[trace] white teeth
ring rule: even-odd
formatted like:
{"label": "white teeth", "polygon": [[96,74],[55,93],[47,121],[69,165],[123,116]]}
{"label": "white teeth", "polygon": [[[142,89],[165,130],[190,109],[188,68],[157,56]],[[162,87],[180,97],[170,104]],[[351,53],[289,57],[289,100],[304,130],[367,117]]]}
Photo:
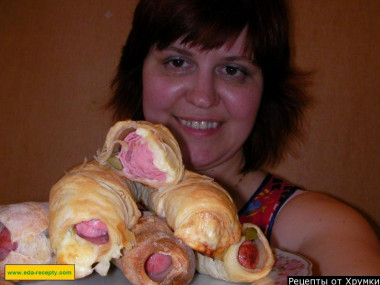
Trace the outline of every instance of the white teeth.
{"label": "white teeth", "polygon": [[190,128],[206,130],[207,129],[214,129],[218,127],[219,125],[220,124],[216,122],[198,121],[191,121],[180,119],[180,122],[184,125]]}

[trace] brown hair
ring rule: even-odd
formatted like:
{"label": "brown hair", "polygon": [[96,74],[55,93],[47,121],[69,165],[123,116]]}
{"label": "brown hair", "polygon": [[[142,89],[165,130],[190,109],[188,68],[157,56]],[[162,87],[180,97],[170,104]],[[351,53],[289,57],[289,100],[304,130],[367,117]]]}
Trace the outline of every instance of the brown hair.
{"label": "brown hair", "polygon": [[242,171],[253,170],[266,166],[273,166],[283,158],[289,142],[299,135],[303,111],[308,102],[308,98],[298,84],[299,74],[290,66],[289,29],[287,6],[284,1],[276,0],[141,0],[136,8],[132,28],[123,50],[117,73],[112,83],[114,94],[107,105],[114,111],[114,120],[123,120],[129,118],[135,120],[144,120],[142,109],[142,68],[144,60],[152,47],[163,49],[182,36],[183,42],[196,46],[201,46],[204,50],[220,47],[228,41],[237,37],[243,29],[247,26],[247,34],[246,49],[254,54],[255,59],[262,72],[264,80],[263,96],[255,124],[249,137],[243,147],[245,159],[245,164]]}

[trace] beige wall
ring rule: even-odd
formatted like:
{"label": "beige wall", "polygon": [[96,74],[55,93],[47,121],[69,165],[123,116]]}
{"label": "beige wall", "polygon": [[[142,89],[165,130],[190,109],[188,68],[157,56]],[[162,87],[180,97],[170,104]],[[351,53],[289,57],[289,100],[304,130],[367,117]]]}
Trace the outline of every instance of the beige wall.
{"label": "beige wall", "polygon": [[0,5],[0,89],[1,143],[0,147],[1,173],[0,186],[1,192],[0,203],[30,200],[47,200],[50,187],[67,168],[81,161],[86,157],[90,159],[101,146],[110,124],[110,114],[101,109],[109,90],[109,83],[114,73],[123,43],[128,33],[132,15],[136,1],[112,0],[101,1],[83,0],[32,1],[28,0],[1,0]]}
{"label": "beige wall", "polygon": [[[109,83],[114,73],[123,43],[128,33],[136,0],[59,0],[55,1],[39,0],[1,0],[0,5],[0,162],[0,204],[31,200],[47,200],[50,187],[67,168],[87,158],[91,158],[102,145],[106,133],[110,125],[110,113],[100,108],[109,93]],[[309,134],[306,143],[298,149],[296,156],[290,158],[274,171],[309,189],[329,193],[344,200],[365,213],[370,220],[380,223],[379,204],[380,167],[379,126],[378,112],[380,108],[379,85],[377,78],[379,74],[379,27],[380,1],[335,0],[331,1],[293,0],[292,6],[294,32],[295,60],[298,66],[314,71],[313,84],[309,91],[316,99],[316,106],[307,113],[306,126]]]}

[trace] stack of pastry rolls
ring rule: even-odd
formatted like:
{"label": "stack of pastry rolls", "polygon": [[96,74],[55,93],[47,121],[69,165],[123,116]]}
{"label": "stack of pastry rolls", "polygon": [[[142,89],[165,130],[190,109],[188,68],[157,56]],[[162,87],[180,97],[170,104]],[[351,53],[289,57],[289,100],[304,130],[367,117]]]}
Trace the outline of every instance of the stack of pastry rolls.
{"label": "stack of pastry rolls", "polygon": [[[178,144],[169,130],[162,125],[156,125],[143,121],[124,121],[116,123],[110,130],[103,147],[98,153],[96,159],[102,167],[109,167],[120,176],[125,178],[125,182],[131,190],[136,184],[147,185],[156,189],[164,186],[177,185],[183,178],[184,168],[180,151]],[[133,284],[190,284],[195,271],[195,255],[191,248],[179,238],[175,236],[163,218],[145,211],[143,216],[132,229],[136,239],[136,245],[131,249],[124,249],[122,257],[113,261]]]}
{"label": "stack of pastry rolls", "polygon": [[189,171],[184,170],[180,148],[175,138],[165,126],[142,121],[123,121],[115,124],[108,133],[105,144],[96,159],[102,165],[107,165],[126,178],[136,200],[142,203],[161,217],[165,218],[168,224],[174,231],[174,235],[195,250],[211,257],[220,256],[230,245],[240,241],[241,231],[236,208],[231,198],[226,191],[212,179]]}
{"label": "stack of pastry rolls", "polygon": [[[123,121],[117,124],[110,129],[110,134],[106,139],[106,146],[110,143],[112,147],[104,150],[103,156],[107,156],[107,163],[100,163],[101,159],[81,164],[68,171],[52,188],[50,192],[50,212],[49,217],[50,225],[49,230],[51,238],[52,247],[57,256],[57,264],[75,264],[75,278],[82,278],[92,273],[93,269],[103,276],[107,274],[111,261],[120,267],[130,281],[134,284],[190,284],[195,271],[195,257],[193,251],[184,243],[175,237],[165,222],[166,229],[162,226],[163,220],[157,217],[142,217],[129,186],[126,182],[132,180],[137,182],[154,181],[156,186],[175,184],[182,178],[183,174],[182,160],[176,160],[181,154],[172,152],[179,149],[165,143],[174,139],[169,131],[163,127],[139,128],[139,134],[132,132],[141,123],[130,121],[126,129]],[[162,142],[149,146],[154,149],[154,158],[151,152],[138,147],[139,136],[145,136],[147,141],[153,140],[158,137],[157,132],[164,138]],[[119,155],[126,157],[129,163],[123,166],[129,171],[120,171],[117,166],[110,167],[110,162],[115,163],[115,148],[119,151]],[[110,140],[111,135],[124,138],[120,141]],[[166,261],[167,265],[156,268],[161,261]],[[153,158],[155,164],[159,164],[157,169],[153,164]],[[167,157],[171,159],[167,164]],[[108,149],[113,149],[109,154]]]}
{"label": "stack of pastry rolls", "polygon": [[[102,150],[98,152],[96,159],[101,165],[109,167],[123,177],[131,190],[136,201],[142,204],[149,210],[164,218],[176,237],[194,250],[196,254],[197,270],[201,273],[209,274],[216,278],[234,282],[251,282],[266,276],[274,265],[274,259],[271,249],[265,237],[255,225],[243,225],[239,223],[236,206],[227,191],[211,178],[184,169],[181,154],[178,143],[170,132],[165,126],[142,121],[132,121],[128,120],[116,123],[109,132]],[[247,228],[255,228],[255,238],[248,238],[245,234]]]}
{"label": "stack of pastry rolls", "polygon": [[[228,192],[211,178],[186,170],[183,165],[179,145],[171,133],[165,126],[142,121],[128,121],[118,122],[110,129],[103,147],[97,154],[94,161],[85,162],[69,170],[53,186],[50,192],[49,209],[47,214],[47,203],[38,206],[32,202],[24,206],[31,211],[30,218],[39,215],[39,222],[33,222],[38,226],[30,234],[17,228],[4,217],[13,216],[14,210],[0,208],[0,265],[20,257],[26,260],[19,262],[42,263],[75,264],[75,278],[82,278],[96,271],[103,276],[107,275],[111,260],[119,267],[132,284],[190,284],[195,271],[228,281],[237,282],[251,282],[266,276],[272,268],[274,261],[271,249],[264,235],[254,224],[239,224],[237,210]],[[30,241],[43,250],[31,253],[33,260],[19,256],[30,249]],[[138,202],[151,212],[140,212]]]}

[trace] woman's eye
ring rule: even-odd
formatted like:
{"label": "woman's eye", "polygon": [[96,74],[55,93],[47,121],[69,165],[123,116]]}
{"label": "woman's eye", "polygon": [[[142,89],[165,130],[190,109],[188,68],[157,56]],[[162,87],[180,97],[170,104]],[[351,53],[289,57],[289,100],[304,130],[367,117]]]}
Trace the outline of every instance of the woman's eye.
{"label": "woman's eye", "polygon": [[227,74],[232,76],[237,74],[239,72],[238,68],[230,66],[227,66],[225,69]]}
{"label": "woman's eye", "polygon": [[176,58],[169,58],[165,60],[164,59],[164,64],[167,68],[172,69],[179,69],[186,68],[189,64],[186,60],[178,57],[174,57]]}
{"label": "woman's eye", "polygon": [[222,67],[220,71],[221,75],[225,77],[228,81],[229,80],[237,82],[244,82],[249,74],[244,68],[230,65],[225,65],[227,66]]}
{"label": "woman's eye", "polygon": [[194,65],[190,61],[180,57],[171,57],[164,60],[163,63],[164,70],[169,74],[176,75],[181,75],[189,72],[193,69]]}
{"label": "woman's eye", "polygon": [[184,60],[182,59],[178,59],[178,58],[176,59],[172,59],[168,62],[175,67],[179,68],[183,66],[184,64]]}

